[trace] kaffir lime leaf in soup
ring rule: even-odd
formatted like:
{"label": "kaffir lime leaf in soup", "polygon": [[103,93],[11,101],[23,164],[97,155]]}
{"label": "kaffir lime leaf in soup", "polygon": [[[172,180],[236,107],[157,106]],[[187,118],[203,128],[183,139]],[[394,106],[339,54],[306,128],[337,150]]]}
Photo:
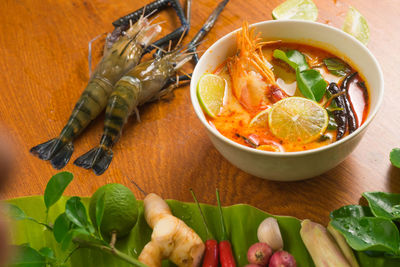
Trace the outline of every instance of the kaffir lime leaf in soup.
{"label": "kaffir lime leaf in soup", "polygon": [[277,20],[290,19],[298,19],[303,20],[316,21],[318,16],[318,10],[316,6],[312,0],[287,0],[272,11],[272,15],[273,19]]}
{"label": "kaffir lime leaf in soup", "polygon": [[133,227],[135,226],[138,216],[138,205],[135,197],[131,190],[123,185],[114,183],[116,184],[108,184],[101,187],[94,193],[90,200],[89,211],[90,218],[95,228],[99,228],[96,222],[96,204],[99,198],[104,194],[104,211],[100,226],[101,233],[109,238],[114,230],[119,238],[128,235]]}

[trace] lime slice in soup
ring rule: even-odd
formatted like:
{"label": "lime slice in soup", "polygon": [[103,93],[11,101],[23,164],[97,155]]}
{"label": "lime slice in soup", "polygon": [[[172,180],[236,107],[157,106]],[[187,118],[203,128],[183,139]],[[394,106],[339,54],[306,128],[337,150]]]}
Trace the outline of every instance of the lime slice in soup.
{"label": "lime slice in soup", "polygon": [[365,18],[360,12],[353,7],[350,7],[347,13],[343,27],[343,30],[356,38],[364,44],[366,45],[368,43],[369,39],[369,27],[367,22]]}
{"label": "lime slice in soup", "polygon": [[260,112],[255,116],[252,119],[249,124],[249,127],[267,127],[268,125],[268,109],[265,109]]}
{"label": "lime slice in soup", "polygon": [[312,0],[287,0],[272,11],[272,15],[273,19],[277,20],[288,19],[298,19],[303,20],[316,21],[318,16],[318,10],[316,6]]}
{"label": "lime slice in soup", "polygon": [[304,144],[315,140],[321,136],[325,131],[328,125],[329,117],[327,111],[317,103],[314,101],[300,97],[289,97],[279,101],[273,105],[269,112],[268,121],[271,132],[277,137],[287,142]]}
{"label": "lime slice in soup", "polygon": [[223,99],[224,99],[226,83],[224,79],[216,75],[212,74],[204,74],[200,79],[198,83],[197,94],[200,104],[204,111],[210,116],[214,118],[218,115],[220,111],[223,104]]}

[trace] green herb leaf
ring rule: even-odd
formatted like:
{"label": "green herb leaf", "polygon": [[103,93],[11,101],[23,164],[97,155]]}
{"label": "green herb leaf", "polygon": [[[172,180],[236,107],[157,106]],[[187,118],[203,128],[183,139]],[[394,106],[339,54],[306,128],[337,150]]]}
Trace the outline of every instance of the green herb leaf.
{"label": "green herb leaf", "polygon": [[400,168],[400,148],[396,148],[392,149],[392,150],[390,154],[390,160],[393,166],[398,167],[396,168]]}
{"label": "green herb leaf", "polygon": [[301,71],[309,69],[309,66],[304,55],[300,52],[296,50],[290,50],[286,52],[283,51],[278,49],[275,49],[273,53],[273,57],[277,58],[282,60],[288,64],[294,69],[296,70],[298,67],[300,71]]}
{"label": "green herb leaf", "polygon": [[54,223],[53,232],[55,239],[60,244],[68,232],[71,228],[71,221],[70,221],[65,213],[61,213],[56,219]]}
{"label": "green herb leaf", "polygon": [[52,228],[48,225],[44,223],[42,223],[33,218],[26,215],[24,211],[17,206],[13,204],[8,204],[8,212],[11,218],[17,221],[22,220],[28,220],[44,226],[48,229],[51,230]]}
{"label": "green herb leaf", "polygon": [[377,217],[385,218],[391,220],[400,219],[400,194],[389,193],[381,192],[366,192],[362,194],[367,200],[371,209],[373,214]]}
{"label": "green herb leaf", "polygon": [[17,206],[13,204],[8,204],[8,213],[11,217],[13,219],[19,221],[19,220],[23,220],[27,219],[29,220],[33,220],[33,218],[27,216],[24,211]]}
{"label": "green herb leaf", "polygon": [[331,221],[332,226],[341,233],[343,234],[350,247],[358,251],[366,251],[366,250],[387,252],[394,255],[398,255],[400,240],[399,232],[395,224],[391,221],[386,219],[373,217],[344,217],[342,218],[336,218]]}
{"label": "green herb leaf", "polygon": [[369,207],[362,206],[358,205],[348,205],[340,208],[331,212],[330,217],[331,219],[342,218],[352,217],[356,218],[367,217],[373,217],[373,215]]}
{"label": "green herb leaf", "polygon": [[79,227],[85,228],[87,226],[88,222],[87,217],[86,210],[79,197],[71,197],[66,203],[65,209],[65,213],[68,219],[72,222]]}
{"label": "green herb leaf", "polygon": [[96,229],[100,237],[101,237],[101,233],[100,228],[104,212],[105,194],[105,192],[102,192],[98,199],[96,203],[96,221],[97,229]]}
{"label": "green herb leaf", "polygon": [[67,186],[72,181],[73,177],[72,173],[68,172],[60,172],[52,177],[49,181],[46,187],[44,194],[44,200],[47,210],[54,204],[59,200]]}
{"label": "green herb leaf", "polygon": [[318,102],[321,100],[324,95],[328,84],[323,78],[319,71],[312,69],[301,71],[298,70],[296,71],[297,83],[298,88],[305,97]]}
{"label": "green herb leaf", "polygon": [[20,246],[16,246],[16,255],[11,265],[11,266],[16,267],[45,267],[46,265],[46,258],[43,256],[36,250],[27,245],[24,245]]}
{"label": "green herb leaf", "polygon": [[323,61],[329,71],[330,72],[335,75],[341,77],[345,76],[351,72],[351,69],[349,65],[342,60],[338,58],[327,58],[323,60]]}
{"label": "green herb leaf", "polygon": [[54,252],[51,248],[47,247],[42,247],[38,252],[43,256],[46,258],[51,261],[55,261],[56,260]]}

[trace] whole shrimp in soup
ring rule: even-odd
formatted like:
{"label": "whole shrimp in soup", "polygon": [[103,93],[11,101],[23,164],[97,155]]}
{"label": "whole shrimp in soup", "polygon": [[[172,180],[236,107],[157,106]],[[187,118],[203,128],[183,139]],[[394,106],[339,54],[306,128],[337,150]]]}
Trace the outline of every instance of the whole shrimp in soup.
{"label": "whole shrimp in soup", "polygon": [[254,28],[249,30],[247,21],[245,21],[242,26],[242,30],[237,32],[237,43],[238,53],[227,60],[227,67],[231,78],[233,93],[243,107],[250,113],[255,113],[260,109],[264,109],[282,98],[287,97],[286,93],[279,88],[276,84],[274,75],[272,71],[268,66],[270,65],[262,53],[262,46],[266,43],[260,42],[261,38],[254,36]]}
{"label": "whole shrimp in soup", "polygon": [[116,84],[107,104],[104,130],[99,147],[95,148],[78,158],[74,163],[78,166],[88,169],[92,168],[96,175],[101,175],[108,167],[111,162],[113,156],[112,147],[117,141],[121,133],[123,127],[132,112],[138,112],[136,108],[150,101],[157,99],[167,82],[175,75],[176,71],[192,58],[193,53],[181,53],[180,50],[176,50],[150,61],[144,62],[138,65],[121,78]]}
{"label": "whole shrimp in soup", "polygon": [[96,118],[105,107],[114,85],[124,74],[138,64],[145,49],[161,31],[161,27],[157,24],[151,25],[146,17],[142,17],[124,32],[122,28],[119,28],[107,37],[104,50],[104,54],[100,62],[91,76],[88,84],[77,102],[67,123],[64,127],[59,136],[44,143],[31,148],[30,152],[41,159],[45,160],[49,160],[54,168],[59,169],[63,168],[68,162],[73,152],[73,146],[72,142],[87,126],[92,120]]}

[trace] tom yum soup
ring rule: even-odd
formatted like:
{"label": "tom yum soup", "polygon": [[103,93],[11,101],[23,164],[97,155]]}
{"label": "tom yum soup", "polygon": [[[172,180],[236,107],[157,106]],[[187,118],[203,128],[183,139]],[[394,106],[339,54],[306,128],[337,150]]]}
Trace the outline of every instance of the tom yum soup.
{"label": "tom yum soup", "polygon": [[201,77],[198,86],[198,97],[209,124],[214,127],[224,136],[240,144],[257,149],[269,151],[286,152],[309,150],[330,144],[355,131],[367,119],[369,107],[369,96],[366,83],[353,67],[338,57],[320,48],[308,45],[278,41],[266,41],[258,38],[253,29],[249,29],[246,21],[237,35],[237,50],[234,56],[228,58],[211,74],[206,74]]}

